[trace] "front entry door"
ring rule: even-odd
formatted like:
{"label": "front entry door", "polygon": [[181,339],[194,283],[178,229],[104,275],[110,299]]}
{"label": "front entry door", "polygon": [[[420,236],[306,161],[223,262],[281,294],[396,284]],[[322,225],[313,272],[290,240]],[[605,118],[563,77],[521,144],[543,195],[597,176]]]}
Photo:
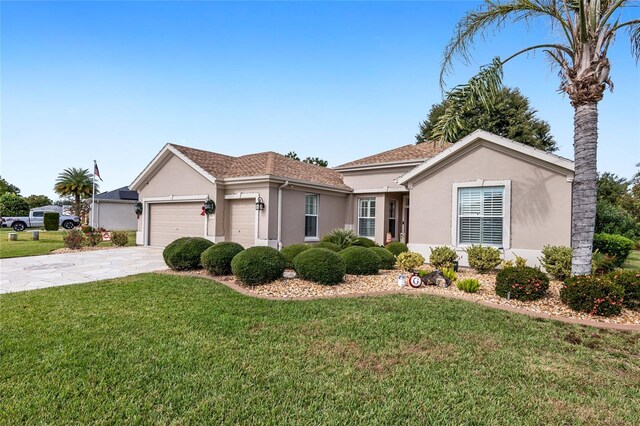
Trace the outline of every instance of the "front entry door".
{"label": "front entry door", "polygon": [[402,232],[400,241],[405,243],[405,244],[409,243],[409,196],[403,196],[403,202],[402,225]]}

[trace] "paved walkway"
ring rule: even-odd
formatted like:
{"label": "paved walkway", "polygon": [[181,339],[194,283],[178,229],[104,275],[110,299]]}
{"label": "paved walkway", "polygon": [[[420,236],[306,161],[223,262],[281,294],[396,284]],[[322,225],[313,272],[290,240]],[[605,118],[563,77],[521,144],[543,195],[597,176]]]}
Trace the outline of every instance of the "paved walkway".
{"label": "paved walkway", "polygon": [[27,257],[0,259],[0,294],[21,291],[108,279],[165,269],[166,267],[162,257],[162,249],[150,247],[127,247],[123,248]]}

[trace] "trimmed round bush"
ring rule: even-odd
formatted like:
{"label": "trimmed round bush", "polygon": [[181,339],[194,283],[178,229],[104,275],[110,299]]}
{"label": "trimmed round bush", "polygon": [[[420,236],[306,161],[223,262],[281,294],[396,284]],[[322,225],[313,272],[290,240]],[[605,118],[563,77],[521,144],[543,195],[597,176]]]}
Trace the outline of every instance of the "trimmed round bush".
{"label": "trimmed round bush", "polygon": [[469,266],[473,268],[480,273],[485,273],[497,267],[502,262],[500,249],[499,251],[496,247],[476,245],[471,245],[466,251],[468,258]]}
{"label": "trimmed round bush", "polygon": [[312,246],[308,244],[294,244],[284,247],[280,252],[285,258],[287,262],[287,268],[294,268],[294,260],[297,255],[307,250],[312,248]]}
{"label": "trimmed round bush", "polygon": [[201,255],[201,263],[204,269],[211,275],[227,275],[231,274],[231,261],[237,254],[244,250],[243,246],[234,242],[220,242],[206,249]]}
{"label": "trimmed round bush", "polygon": [[631,240],[620,235],[603,233],[594,234],[593,250],[614,257],[613,265],[616,267],[621,267],[628,257],[635,246],[635,243]]}
{"label": "trimmed round bush", "polygon": [[622,310],[624,294],[625,290],[622,286],[611,281],[609,276],[578,276],[568,278],[560,292],[560,297],[563,303],[575,311],[588,313],[592,315],[607,316],[614,316],[620,314]]}
{"label": "trimmed round bush", "polygon": [[409,251],[408,247],[405,243],[399,242],[391,242],[385,246],[386,249],[391,252],[394,256],[398,256],[400,253],[407,252]]}
{"label": "trimmed round bush", "polygon": [[201,237],[183,237],[174,241],[165,247],[163,254],[164,262],[173,270],[185,270],[196,269],[201,266],[201,254],[207,249],[213,245],[213,242]]}
{"label": "trimmed round bush", "polygon": [[284,271],[286,266],[286,260],[280,252],[272,247],[261,246],[246,249],[237,254],[233,259],[231,263],[232,273],[240,279],[244,283],[253,285],[267,283],[282,277]]}
{"label": "trimmed round bush", "polygon": [[572,251],[572,247],[560,246],[551,246],[547,245],[543,247],[542,253],[543,257],[539,259],[548,274],[559,280],[563,280],[571,275]]}
{"label": "trimmed round bush", "polygon": [[363,247],[353,246],[339,252],[339,254],[346,263],[346,273],[354,275],[374,275],[378,273],[381,260],[379,255],[371,250]]}
{"label": "trimmed round bush", "polygon": [[129,240],[128,237],[127,233],[123,231],[115,231],[111,233],[111,239],[112,245],[119,246],[125,246],[127,245]]}
{"label": "trimmed round bush", "polygon": [[346,263],[340,255],[333,251],[323,248],[314,248],[304,251],[294,258],[294,264],[295,269],[299,277],[306,280],[328,285],[340,283],[343,279],[346,272]]}
{"label": "trimmed round bush", "polygon": [[371,247],[367,249],[372,251],[378,255],[381,260],[378,268],[385,270],[389,270],[394,269],[396,261],[395,257],[390,251],[385,248],[381,247]]}
{"label": "trimmed round bush", "polygon": [[342,249],[338,245],[327,241],[323,241],[313,245],[313,248],[323,248],[328,249],[335,252],[338,252]]}
{"label": "trimmed round bush", "polygon": [[515,299],[526,301],[536,300],[542,298],[546,293],[549,287],[549,279],[543,272],[536,268],[524,266],[525,267],[513,267],[500,270],[496,276],[496,281],[495,290],[497,295],[507,298],[508,297]]}
{"label": "trimmed round bush", "polygon": [[621,286],[624,288],[624,304],[627,308],[640,311],[640,272],[631,270],[625,270],[622,269],[611,272],[608,277],[612,282]]}
{"label": "trimmed round bush", "polygon": [[370,248],[375,247],[377,246],[375,242],[372,240],[368,238],[364,237],[358,237],[353,241],[353,245],[356,246],[361,246],[366,248]]}
{"label": "trimmed round bush", "polygon": [[429,257],[429,261],[430,265],[439,270],[441,270],[444,268],[454,268],[454,263],[458,258],[457,252],[453,248],[445,246],[440,246],[431,249],[431,253]]}
{"label": "trimmed round bush", "polygon": [[425,260],[424,256],[419,253],[413,252],[402,252],[397,257],[395,266],[400,269],[404,271],[410,272],[415,270],[424,264]]}

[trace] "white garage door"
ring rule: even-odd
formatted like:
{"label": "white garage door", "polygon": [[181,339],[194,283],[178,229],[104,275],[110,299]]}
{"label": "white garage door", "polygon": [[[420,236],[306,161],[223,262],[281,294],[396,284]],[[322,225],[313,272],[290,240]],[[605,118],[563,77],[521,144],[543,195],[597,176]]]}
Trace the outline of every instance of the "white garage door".
{"label": "white garage door", "polygon": [[240,200],[228,200],[227,209],[228,214],[227,219],[226,240],[238,243],[246,248],[254,246],[255,242],[255,200],[251,199],[244,199]]}
{"label": "white garage door", "polygon": [[176,239],[181,237],[194,236],[202,237],[204,232],[204,218],[201,214],[202,202],[197,202],[193,203],[175,203],[149,204],[150,225],[149,226],[149,245],[156,246],[165,246]]}

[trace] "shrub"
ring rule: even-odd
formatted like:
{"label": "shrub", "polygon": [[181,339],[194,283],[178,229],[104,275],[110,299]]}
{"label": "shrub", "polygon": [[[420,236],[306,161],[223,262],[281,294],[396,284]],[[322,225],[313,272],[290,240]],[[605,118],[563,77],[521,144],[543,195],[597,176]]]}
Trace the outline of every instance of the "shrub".
{"label": "shrub", "polygon": [[588,276],[578,276],[568,278],[560,292],[560,297],[563,303],[575,311],[588,313],[592,315],[607,316],[612,316],[620,314],[623,304],[624,288],[620,285],[612,282],[609,276],[602,276],[598,277]]}
{"label": "shrub", "polygon": [[358,237],[353,241],[352,245],[359,246],[361,246],[367,248],[377,247],[377,244],[372,240],[368,238],[364,237]]}
{"label": "shrub", "polygon": [[227,275],[231,274],[231,263],[233,258],[244,249],[240,244],[233,242],[220,242],[208,248],[202,253],[200,259],[203,267],[210,275]]}
{"label": "shrub", "polygon": [[315,248],[305,251],[296,256],[294,263],[295,269],[299,277],[303,279],[329,285],[341,282],[346,272],[346,264],[342,257],[337,253],[327,249],[321,248]]}
{"label": "shrub", "polygon": [[311,247],[316,248],[323,248],[328,249],[335,252],[339,252],[341,250],[339,246],[333,243],[324,241],[316,244]]}
{"label": "shrub", "polygon": [[539,259],[548,274],[559,280],[563,280],[571,275],[572,253],[572,248],[564,246],[551,246],[547,245],[543,247],[542,254],[543,256]]}
{"label": "shrub", "polygon": [[600,233],[594,235],[593,248],[594,250],[607,255],[615,257],[614,266],[621,267],[635,246],[635,243],[631,240],[620,235],[612,234]]}
{"label": "shrub", "polygon": [[121,246],[126,246],[128,243],[128,236],[126,232],[118,231],[113,231],[111,235],[111,239],[112,245]]}
{"label": "shrub", "polygon": [[86,240],[86,244],[89,246],[95,246],[103,240],[101,232],[93,227],[88,225],[83,225],[80,230],[85,234]]}
{"label": "shrub", "polygon": [[373,275],[378,273],[379,267],[381,261],[380,256],[373,251],[363,247],[353,246],[339,252],[339,254],[345,262],[346,266],[346,273],[356,275]]}
{"label": "shrub", "polygon": [[310,244],[306,244],[294,244],[284,247],[280,252],[285,258],[287,263],[286,268],[293,268],[293,262],[296,256],[302,252],[311,248]]}
{"label": "shrub", "polygon": [[352,245],[354,241],[358,238],[354,231],[349,229],[334,229],[328,234],[323,237],[323,242],[329,242],[334,244],[338,246],[342,250]]}
{"label": "shrub", "polygon": [[453,282],[457,280],[457,273],[451,268],[443,268],[441,271],[441,272],[445,278],[446,278]]}
{"label": "shrub", "polygon": [[592,275],[601,275],[606,274],[612,271],[616,268],[615,263],[616,260],[614,256],[604,254],[597,251],[593,253],[592,260]]}
{"label": "shrub", "polygon": [[44,229],[47,231],[56,231],[60,228],[59,227],[60,214],[56,212],[45,212],[43,217],[44,223]]}
{"label": "shrub", "polygon": [[210,241],[200,237],[183,237],[174,241],[165,247],[163,254],[164,261],[172,270],[185,270],[196,269],[201,266],[201,254],[208,248],[214,244]]}
{"label": "shrub", "polygon": [[508,268],[500,270],[496,276],[496,281],[495,290],[498,295],[505,298],[509,297],[515,299],[526,301],[540,299],[545,295],[549,287],[549,281],[547,276],[539,269],[525,266],[520,268]]}
{"label": "shrub", "polygon": [[80,249],[85,243],[86,239],[84,233],[76,229],[74,229],[63,233],[63,240],[65,247],[75,250]]}
{"label": "shrub", "polygon": [[495,247],[476,245],[472,245],[465,250],[468,256],[469,266],[473,268],[480,273],[485,273],[497,267],[501,262],[501,252]]}
{"label": "shrub", "polygon": [[424,264],[425,260],[424,256],[418,253],[412,252],[405,252],[397,255],[396,266],[400,269],[406,271],[411,271],[415,269]]}
{"label": "shrub", "polygon": [[453,268],[454,264],[458,257],[456,252],[453,248],[445,246],[440,246],[431,249],[431,253],[429,259],[429,263],[435,268],[440,270],[443,268]]}
{"label": "shrub", "polygon": [[231,263],[232,272],[244,283],[253,285],[267,283],[275,280],[281,278],[286,266],[286,260],[282,254],[274,248],[265,246],[253,247],[242,251],[235,256]]}
{"label": "shrub", "polygon": [[386,249],[390,251],[393,255],[397,257],[400,254],[409,251],[408,247],[405,243],[399,242],[391,242],[385,246]]}
{"label": "shrub", "polygon": [[372,247],[368,248],[375,253],[380,257],[380,261],[379,268],[385,270],[395,269],[394,268],[396,260],[395,256],[388,250],[382,247]]}
{"label": "shrub", "polygon": [[459,281],[456,284],[457,288],[462,291],[469,293],[474,293],[478,291],[480,287],[480,282],[476,279],[471,278],[467,278]]}
{"label": "shrub", "polygon": [[620,269],[612,272],[609,274],[609,278],[612,282],[621,286],[624,288],[624,305],[630,309],[636,310],[640,310],[640,273],[636,271]]}

